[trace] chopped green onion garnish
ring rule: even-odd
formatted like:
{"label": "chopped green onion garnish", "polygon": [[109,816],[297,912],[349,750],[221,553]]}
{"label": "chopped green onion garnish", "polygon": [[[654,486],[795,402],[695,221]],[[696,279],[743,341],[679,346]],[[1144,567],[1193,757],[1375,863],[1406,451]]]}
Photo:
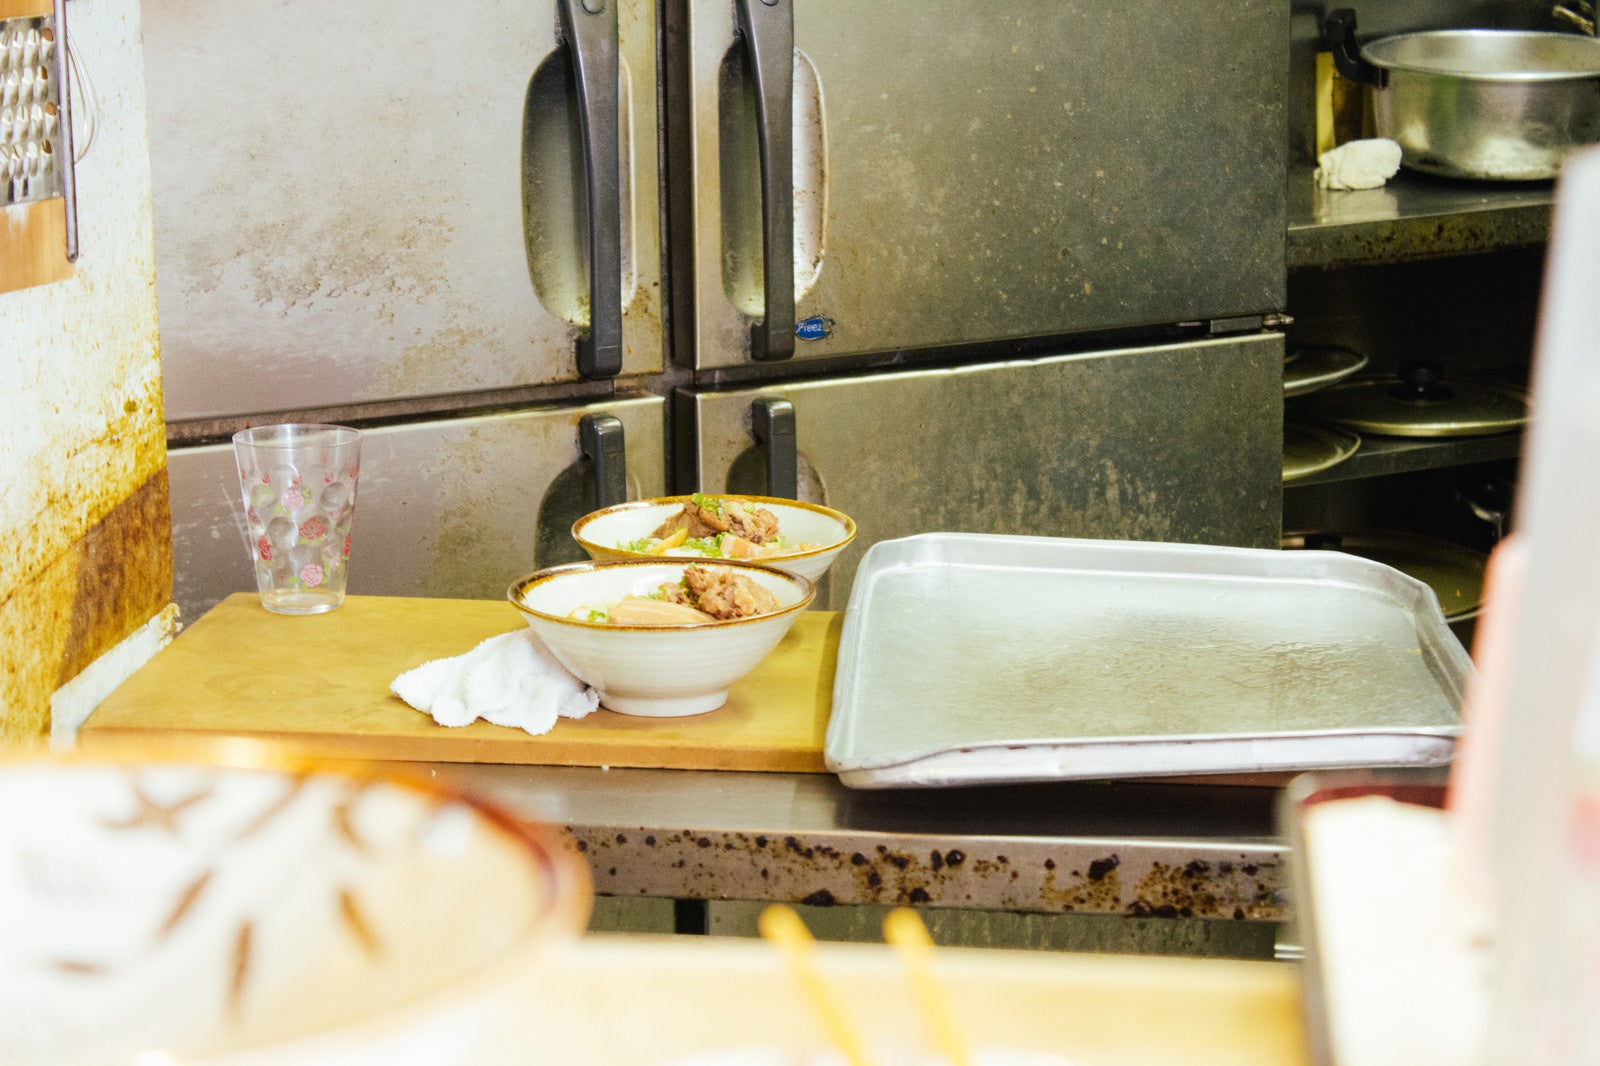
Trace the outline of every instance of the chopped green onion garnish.
{"label": "chopped green onion garnish", "polygon": [[697,538],[690,538],[685,541],[683,547],[700,553],[708,557],[719,558],[723,555],[720,544],[722,533],[711,537]]}
{"label": "chopped green onion garnish", "polygon": [[698,492],[691,494],[691,502],[698,507],[721,516],[722,512],[722,500]]}

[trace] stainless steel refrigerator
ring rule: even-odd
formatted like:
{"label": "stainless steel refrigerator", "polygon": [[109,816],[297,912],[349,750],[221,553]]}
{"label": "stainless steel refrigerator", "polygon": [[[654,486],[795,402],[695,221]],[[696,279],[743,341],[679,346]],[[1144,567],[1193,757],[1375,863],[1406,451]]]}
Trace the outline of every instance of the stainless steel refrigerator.
{"label": "stainless steel refrigerator", "polygon": [[1242,0],[1224,5],[1038,1],[1007,5],[935,0],[466,0],[460,3],[146,0],[145,23],[160,322],[170,435],[177,598],[190,617],[250,582],[226,434],[244,423],[316,416],[368,428],[352,555],[352,593],[498,597],[517,574],[577,556],[564,529],[595,503],[672,491],[762,491],[824,501],[856,517],[862,537],[831,574],[819,607],[843,608],[858,555],[875,540],[936,529],[1275,546],[1280,516],[1288,0]]}

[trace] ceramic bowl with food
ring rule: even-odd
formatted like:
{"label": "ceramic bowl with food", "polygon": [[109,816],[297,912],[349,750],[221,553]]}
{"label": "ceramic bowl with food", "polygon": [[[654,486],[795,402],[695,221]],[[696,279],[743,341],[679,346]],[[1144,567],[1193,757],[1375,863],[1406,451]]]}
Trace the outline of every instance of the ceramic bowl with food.
{"label": "ceramic bowl with food", "polygon": [[694,715],[714,710],[726,703],[730,686],[754,669],[774,649],[816,595],[809,579],[770,567],[742,562],[676,559],[595,561],[557,566],[532,573],[512,583],[507,596],[563,666],[597,691],[602,706],[624,714],[657,717]]}
{"label": "ceramic bowl with food", "polygon": [[749,495],[699,493],[627,502],[598,510],[576,521],[571,533],[592,559],[706,558],[743,560],[775,567],[817,582],[856,534],[856,524],[847,514],[822,505],[798,500]]}
{"label": "ceramic bowl with food", "polygon": [[513,1023],[527,999],[539,995],[540,954],[558,934],[575,938],[586,926],[593,893],[587,866],[557,835],[413,778],[297,762],[237,737],[184,749],[0,758],[0,805],[27,815],[5,819],[0,833],[0,1061],[13,1064],[185,1063],[200,1066],[344,1066],[377,1061],[403,1066],[469,1066],[529,1040]]}

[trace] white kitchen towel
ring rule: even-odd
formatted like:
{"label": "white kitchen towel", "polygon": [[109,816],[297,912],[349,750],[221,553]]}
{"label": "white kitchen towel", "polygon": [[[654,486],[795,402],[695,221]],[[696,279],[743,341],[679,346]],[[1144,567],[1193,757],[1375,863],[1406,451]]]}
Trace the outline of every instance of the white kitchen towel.
{"label": "white kitchen towel", "polygon": [[520,728],[535,736],[552,730],[558,717],[581,718],[597,709],[598,694],[569,672],[531,629],[525,628],[483,640],[469,652],[453,657],[429,661],[398,676],[391,684],[391,691],[412,707],[430,715],[439,724],[452,727],[464,726],[480,718],[494,724]]}
{"label": "white kitchen towel", "polygon": [[1373,138],[1348,142],[1319,156],[1315,179],[1319,187],[1335,190],[1371,189],[1380,187],[1399,170],[1402,156],[1401,146],[1393,140],[1382,138]]}

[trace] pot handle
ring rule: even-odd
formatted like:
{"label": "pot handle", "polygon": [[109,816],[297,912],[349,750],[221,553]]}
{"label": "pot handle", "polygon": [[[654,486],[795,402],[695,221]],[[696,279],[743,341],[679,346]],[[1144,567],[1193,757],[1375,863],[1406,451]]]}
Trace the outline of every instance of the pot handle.
{"label": "pot handle", "polygon": [[1382,88],[1387,84],[1388,72],[1364,59],[1355,38],[1357,19],[1354,9],[1342,8],[1327,13],[1323,25],[1323,41],[1329,51],[1340,74],[1350,81]]}

